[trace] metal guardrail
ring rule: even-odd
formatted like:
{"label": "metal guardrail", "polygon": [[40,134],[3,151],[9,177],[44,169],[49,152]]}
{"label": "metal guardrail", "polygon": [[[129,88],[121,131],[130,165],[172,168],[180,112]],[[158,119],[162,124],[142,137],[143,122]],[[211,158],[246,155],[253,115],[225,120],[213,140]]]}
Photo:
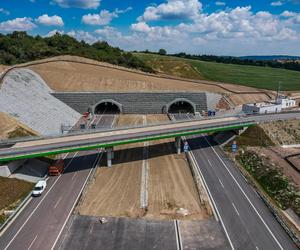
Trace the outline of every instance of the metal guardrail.
{"label": "metal guardrail", "polygon": [[[229,114],[231,115],[227,115],[212,117],[206,117],[204,120],[203,118],[191,120],[185,120],[166,122],[155,123],[150,125],[145,126],[141,125],[135,126],[128,127],[130,126],[124,126],[116,128],[110,129],[112,128],[102,129],[93,129],[69,133],[67,134],[59,134],[48,136],[44,136],[22,137],[13,139],[5,140],[0,141],[0,145],[5,146],[9,146],[17,143],[24,142],[41,140],[46,139],[53,139],[59,137],[65,137],[81,135],[98,133],[105,132],[110,132],[119,131],[137,128],[141,128],[167,125],[170,124],[179,124],[196,121],[203,121],[219,119],[224,118],[230,118],[230,117],[243,119],[247,119],[252,117],[256,118],[257,117],[272,116],[276,115],[276,113],[270,114],[251,114],[251,115],[244,113],[239,113],[235,115]],[[277,114],[281,115],[285,114],[294,113],[300,114],[300,111],[287,111],[285,112],[277,113]]]}
{"label": "metal guardrail", "polygon": [[0,141],[0,145],[9,145],[18,143],[23,142],[34,141],[46,139],[53,139],[59,137],[65,137],[81,135],[98,133],[105,132],[110,132],[119,131],[138,128],[161,126],[171,124],[179,124],[189,122],[200,121],[204,121],[217,119],[233,117],[240,117],[238,116],[226,115],[228,116],[213,117],[202,119],[187,120],[173,121],[154,123],[146,126],[144,125],[127,126],[123,126],[115,128],[95,129],[82,130],[65,134],[56,134],[48,136],[40,136],[22,137],[11,139],[2,140]]}
{"label": "metal guardrail", "polygon": [[83,142],[74,141],[74,145],[64,146],[65,145],[57,146],[53,146],[43,150],[35,149],[30,152],[29,148],[23,152],[2,154],[0,161],[10,161],[29,158],[45,156],[63,153],[70,152],[89,150],[99,148],[108,147],[127,144],[148,141],[154,140],[165,139],[175,137],[186,136],[188,135],[206,133],[216,131],[220,131],[230,129],[237,129],[246,126],[250,126],[256,124],[255,122],[242,122],[237,123],[232,123],[229,125],[223,125],[221,124],[213,126],[203,127],[200,128],[196,126],[192,128],[183,128],[176,130],[165,132],[167,131],[162,131],[154,132],[147,134],[129,136],[127,139],[121,138],[115,138],[114,140],[110,140],[96,141],[91,142],[87,140]]}
{"label": "metal guardrail", "polygon": [[0,229],[0,234],[4,229],[10,222],[11,221],[12,221],[19,212],[29,200],[31,198],[32,192],[32,190],[22,201],[16,208],[12,214],[7,218],[3,224],[1,224]]}

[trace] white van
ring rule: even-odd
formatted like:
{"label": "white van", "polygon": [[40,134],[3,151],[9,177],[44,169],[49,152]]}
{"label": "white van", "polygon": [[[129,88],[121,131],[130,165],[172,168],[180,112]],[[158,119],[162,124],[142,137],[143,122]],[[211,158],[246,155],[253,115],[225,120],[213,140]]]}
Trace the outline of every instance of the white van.
{"label": "white van", "polygon": [[46,188],[46,184],[47,185],[45,180],[42,180],[38,181],[33,190],[32,195],[35,196],[40,196]]}

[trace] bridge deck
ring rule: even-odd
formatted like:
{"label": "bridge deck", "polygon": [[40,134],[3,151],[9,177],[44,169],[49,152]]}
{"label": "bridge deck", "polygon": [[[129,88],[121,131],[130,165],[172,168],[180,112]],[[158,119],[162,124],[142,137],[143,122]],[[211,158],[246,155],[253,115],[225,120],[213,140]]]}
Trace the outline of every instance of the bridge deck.
{"label": "bridge deck", "polygon": [[189,121],[184,121],[176,123],[165,124],[135,128],[118,129],[109,131],[101,131],[93,133],[75,135],[59,136],[56,138],[47,138],[36,140],[17,143],[13,148],[8,148],[0,150],[0,162],[44,156],[63,153],[110,147],[126,144],[147,141],[156,140],[211,132],[237,129],[253,125],[257,123],[291,119],[300,119],[300,112],[291,112],[289,113],[285,113],[258,115],[243,117],[231,117]]}

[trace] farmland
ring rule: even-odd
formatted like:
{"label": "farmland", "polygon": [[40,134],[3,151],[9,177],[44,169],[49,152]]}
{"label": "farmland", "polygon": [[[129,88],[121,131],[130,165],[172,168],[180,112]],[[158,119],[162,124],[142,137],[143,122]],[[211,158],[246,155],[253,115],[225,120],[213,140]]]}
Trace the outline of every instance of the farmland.
{"label": "farmland", "polygon": [[300,90],[300,72],[266,67],[250,66],[227,64],[208,62],[178,58],[176,57],[164,56],[149,54],[136,54],[139,58],[145,62],[155,70],[160,73],[172,75],[187,78],[208,80],[220,82],[229,83],[262,89],[277,90],[279,81],[281,83],[281,90],[286,91],[295,91]]}

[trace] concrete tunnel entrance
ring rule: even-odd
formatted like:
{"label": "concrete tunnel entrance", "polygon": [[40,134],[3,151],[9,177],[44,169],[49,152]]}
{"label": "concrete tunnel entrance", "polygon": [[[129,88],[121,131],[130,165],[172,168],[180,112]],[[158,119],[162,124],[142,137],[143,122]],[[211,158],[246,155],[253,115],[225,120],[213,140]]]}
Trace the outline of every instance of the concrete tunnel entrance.
{"label": "concrete tunnel entrance", "polygon": [[175,101],[168,105],[168,113],[175,113],[173,114],[182,113],[189,113],[194,114],[196,112],[196,108],[194,104],[191,102],[187,100],[183,99],[177,99],[179,100],[175,100]]}
{"label": "concrete tunnel entrance", "polygon": [[106,114],[118,114],[122,113],[122,105],[112,100],[104,100],[94,106],[94,114],[99,114],[97,115]]}

